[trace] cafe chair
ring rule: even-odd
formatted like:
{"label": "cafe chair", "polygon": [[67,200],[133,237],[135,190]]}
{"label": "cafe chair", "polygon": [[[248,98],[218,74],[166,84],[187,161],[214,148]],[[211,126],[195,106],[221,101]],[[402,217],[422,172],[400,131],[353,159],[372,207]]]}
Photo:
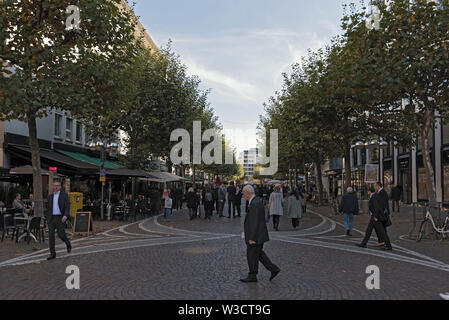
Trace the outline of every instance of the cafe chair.
{"label": "cafe chair", "polygon": [[7,213],[3,214],[3,220],[2,218],[3,224],[3,230],[1,242],[3,242],[6,233],[6,237],[8,237],[10,231],[12,231],[12,239],[14,239],[15,227],[14,223],[13,214],[10,214]]}
{"label": "cafe chair", "polygon": [[[41,242],[41,238],[42,236],[42,241],[45,242],[44,228],[42,227],[41,222],[41,217],[33,217],[30,222],[28,230],[28,232],[30,232],[35,235],[37,239]],[[28,245],[30,242],[31,238],[32,237],[28,236]]]}
{"label": "cafe chair", "polygon": [[[18,242],[19,234],[20,231],[22,231],[22,233],[20,235],[26,232],[27,232],[27,221],[23,220],[18,220],[14,219],[14,223],[15,229],[14,231],[16,236],[16,243]],[[14,214],[14,218],[19,217],[25,217],[25,216],[23,212],[21,213],[16,213]]]}

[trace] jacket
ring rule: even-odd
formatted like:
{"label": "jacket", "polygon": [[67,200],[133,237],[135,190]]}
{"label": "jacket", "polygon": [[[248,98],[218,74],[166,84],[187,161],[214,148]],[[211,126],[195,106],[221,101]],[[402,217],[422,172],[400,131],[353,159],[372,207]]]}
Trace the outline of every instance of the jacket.
{"label": "jacket", "polygon": [[399,201],[401,196],[401,192],[400,188],[396,186],[396,187],[393,188],[391,194],[391,199],[397,201]]}
{"label": "jacket", "polygon": [[390,215],[389,204],[389,198],[387,193],[382,187],[377,194],[378,198],[383,209],[381,210],[385,211],[388,216]]}
{"label": "jacket", "polygon": [[269,211],[270,215],[276,215],[283,216],[283,194],[280,192],[272,192],[269,199],[269,207],[270,205]]}
{"label": "jacket", "polygon": [[218,200],[221,201],[225,201],[226,199],[226,189],[225,187],[221,188],[221,186],[218,191]]}
{"label": "jacket", "polygon": [[359,212],[359,207],[357,197],[352,193],[346,193],[348,194],[343,195],[339,206],[339,212],[342,213],[353,214],[357,215]]}
{"label": "jacket", "polygon": [[288,210],[287,210],[289,219],[290,218],[301,218],[302,216],[302,205],[301,198],[300,196],[298,201],[295,196],[291,195],[288,199]]}
{"label": "jacket", "polygon": [[197,195],[196,196],[195,192],[188,192],[186,196],[187,202],[187,207],[190,208],[197,208],[199,203],[199,201]]}
{"label": "jacket", "polygon": [[227,188],[228,198],[228,200],[233,201],[234,201],[234,200],[236,196],[236,190],[235,186],[232,186],[232,185]]}
{"label": "jacket", "polygon": [[255,241],[258,246],[264,243],[269,241],[269,236],[267,226],[265,220],[265,210],[263,205],[261,201],[256,197],[254,197],[251,202],[248,208],[248,212],[245,217],[244,225],[245,241],[248,246],[249,244],[249,240]]}
{"label": "jacket", "polygon": [[377,218],[376,219],[382,222],[386,221],[387,220],[382,203],[382,199],[380,198],[378,194],[373,194],[370,199],[369,202],[369,210],[372,216]]}
{"label": "jacket", "polygon": [[[70,200],[68,194],[62,191],[61,190],[59,196],[58,201],[58,205],[61,212],[61,215],[66,217],[69,218],[70,212]],[[47,216],[47,221],[49,221],[52,216],[53,210],[53,199],[54,195],[53,194],[48,197],[47,202],[47,209],[48,207]]]}

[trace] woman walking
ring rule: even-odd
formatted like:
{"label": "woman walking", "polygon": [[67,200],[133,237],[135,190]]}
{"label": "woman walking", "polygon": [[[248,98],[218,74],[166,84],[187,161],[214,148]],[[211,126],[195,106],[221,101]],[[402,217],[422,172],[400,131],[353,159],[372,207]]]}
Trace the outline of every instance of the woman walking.
{"label": "woman walking", "polygon": [[203,199],[202,203],[204,206],[205,214],[205,218],[203,219],[209,219],[210,221],[214,208],[214,200],[211,188],[208,184],[205,189],[205,191],[203,195]]}
{"label": "woman walking", "polygon": [[190,220],[193,220],[196,216],[198,204],[197,196],[193,188],[194,187],[190,187],[186,196],[187,204],[189,211]]}
{"label": "woman walking", "polygon": [[276,185],[273,191],[270,196],[269,201],[269,212],[271,217],[272,215],[273,219],[273,228],[277,231],[278,231],[280,216],[283,216],[283,196],[281,192],[280,191],[280,185]]}
{"label": "woman walking", "polygon": [[302,200],[299,195],[300,194],[293,190],[290,195],[288,199],[288,217],[292,219],[292,227],[296,229],[299,225],[299,220],[302,216],[302,204],[301,200]]}

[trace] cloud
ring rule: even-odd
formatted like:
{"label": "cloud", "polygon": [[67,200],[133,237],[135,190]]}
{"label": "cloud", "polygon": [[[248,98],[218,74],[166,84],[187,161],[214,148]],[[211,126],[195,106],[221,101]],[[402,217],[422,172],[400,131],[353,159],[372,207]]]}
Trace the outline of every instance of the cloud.
{"label": "cloud", "polygon": [[251,141],[248,146],[248,139],[241,138],[238,134],[231,139],[238,151],[251,147],[256,136],[256,129],[260,115],[264,114],[263,105],[271,95],[282,89],[282,72],[290,72],[292,63],[299,62],[301,57],[306,55],[308,49],[316,50],[324,46],[331,38],[321,36],[314,32],[309,32],[278,28],[276,29],[230,29],[223,31],[193,34],[180,33],[170,34],[152,33],[152,37],[159,43],[166,43],[169,38],[173,40],[173,50],[181,55],[181,60],[187,65],[189,73],[199,76],[205,89],[211,88],[210,101],[215,111],[226,130],[251,129],[254,133],[247,133]]}

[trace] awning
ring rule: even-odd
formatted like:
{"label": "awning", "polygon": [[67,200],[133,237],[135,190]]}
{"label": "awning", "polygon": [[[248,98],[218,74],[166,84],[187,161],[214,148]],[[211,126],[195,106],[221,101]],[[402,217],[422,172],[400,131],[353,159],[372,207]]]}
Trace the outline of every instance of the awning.
{"label": "awning", "polygon": [[150,181],[163,183],[170,182],[179,182],[183,180],[187,180],[185,178],[172,174],[168,172],[150,172],[149,175],[153,176],[145,179],[144,180]]}
{"label": "awning", "polygon": [[[73,159],[87,163],[95,166],[99,168],[99,166],[100,168],[102,163],[100,158],[93,157],[80,153],[76,152],[72,152],[60,150],[56,150],[56,151],[65,155]],[[117,162],[115,161],[106,160],[103,166],[107,169],[117,169],[122,168],[124,167]]]}
{"label": "awning", "polygon": [[108,170],[106,173],[107,176],[115,176],[132,177],[147,178],[152,179],[156,179],[158,178],[150,174],[140,170],[133,170],[125,168],[119,168],[121,169]]}
{"label": "awning", "polygon": [[[98,172],[98,167],[89,163],[77,160],[49,149],[40,148],[40,155],[42,167],[51,166],[58,167],[58,172],[62,171],[66,171],[66,173],[75,174],[94,174]],[[8,151],[16,156],[20,157],[29,161],[31,161],[31,152],[30,148],[25,146],[20,145],[16,145],[8,144]]]}
{"label": "awning", "polygon": [[[11,168],[10,170],[10,174],[13,175],[32,175],[33,173],[33,169],[31,165],[28,165],[19,167]],[[44,169],[41,169],[41,174],[44,175],[49,175],[49,171]]]}

